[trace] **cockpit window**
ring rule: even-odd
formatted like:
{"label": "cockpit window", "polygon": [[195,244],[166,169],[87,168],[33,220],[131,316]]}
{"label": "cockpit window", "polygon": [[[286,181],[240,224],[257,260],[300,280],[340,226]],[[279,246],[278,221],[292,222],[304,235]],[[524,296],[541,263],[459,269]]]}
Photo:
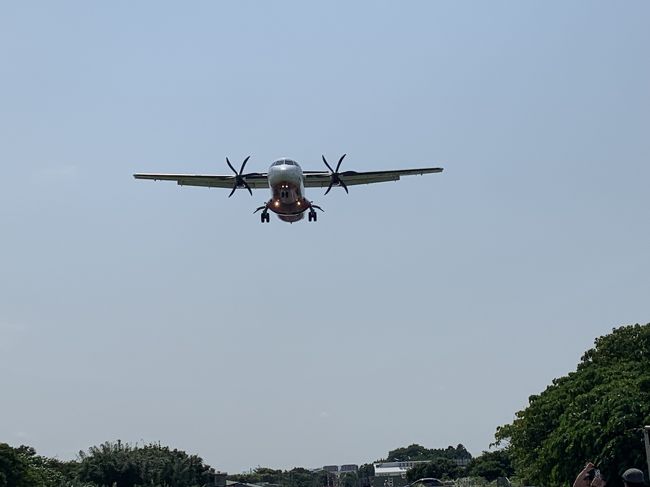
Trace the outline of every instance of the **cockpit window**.
{"label": "cockpit window", "polygon": [[296,166],[297,164],[296,162],[290,159],[279,159],[272,164],[272,166],[287,165]]}

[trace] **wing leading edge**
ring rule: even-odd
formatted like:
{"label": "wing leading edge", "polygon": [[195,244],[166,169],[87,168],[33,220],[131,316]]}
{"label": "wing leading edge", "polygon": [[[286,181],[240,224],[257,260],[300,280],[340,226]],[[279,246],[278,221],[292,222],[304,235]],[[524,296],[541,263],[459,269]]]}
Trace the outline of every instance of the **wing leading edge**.
{"label": "wing leading edge", "polygon": [[[135,173],[134,178],[139,179],[176,181],[178,185],[185,186],[194,186],[209,187],[226,188],[231,189],[235,183],[236,179],[236,175],[201,175],[179,174]],[[259,189],[268,188],[268,184],[267,173],[254,173],[246,176],[246,183],[253,189]]]}
{"label": "wing leading edge", "polygon": [[[374,171],[363,172],[353,171],[344,171],[337,174],[346,185],[353,185],[368,184],[400,180],[400,176],[419,175],[442,172],[443,168],[424,168],[396,170]],[[304,171],[305,179],[305,187],[328,187],[331,181],[331,173],[322,171]]]}

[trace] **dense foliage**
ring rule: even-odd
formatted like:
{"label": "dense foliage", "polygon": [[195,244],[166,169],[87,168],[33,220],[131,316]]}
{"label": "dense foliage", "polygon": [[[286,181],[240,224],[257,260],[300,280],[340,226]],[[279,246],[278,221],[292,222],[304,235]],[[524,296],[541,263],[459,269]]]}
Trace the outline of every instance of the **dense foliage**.
{"label": "dense foliage", "polygon": [[387,462],[400,461],[422,461],[433,460],[438,458],[455,459],[472,459],[471,455],[461,443],[457,447],[449,446],[447,448],[435,449],[429,449],[417,444],[413,444],[406,447],[398,448],[389,452],[388,457],[383,461]]}
{"label": "dense foliage", "polygon": [[[372,484],[372,479],[374,475],[374,464],[365,464],[360,466],[357,472],[348,472],[341,474],[338,479],[323,471],[307,471],[303,469],[296,469],[285,471],[259,467],[250,473],[228,476],[229,479],[252,484],[269,483],[285,487],[321,487],[335,485],[342,487],[366,487]],[[470,459],[471,455],[463,445],[441,449],[428,449],[420,445],[414,444],[407,447],[403,447],[390,451],[386,459],[378,460],[381,462],[406,461],[410,460],[427,461],[428,463],[420,465],[409,470],[406,477],[411,481],[425,477],[434,477],[450,479],[455,478],[460,474],[461,470],[456,464],[455,459]]]}
{"label": "dense foliage", "polygon": [[119,441],[115,443],[107,442],[99,446],[90,448],[88,453],[79,452],[80,460],[78,475],[81,481],[93,483],[99,486],[132,487],[138,485],[148,485],[164,487],[188,487],[214,484],[214,470],[204,463],[202,459],[195,455],[189,455],[183,451],[156,444],[132,447]]}
{"label": "dense foliage", "polygon": [[57,487],[74,478],[77,466],[77,462],[65,462],[38,456],[33,448],[26,446],[14,448],[4,443],[0,443],[0,487]]}
{"label": "dense foliage", "polygon": [[359,482],[359,487],[366,487],[370,486],[375,475],[374,464],[368,463],[359,466],[358,474]]}
{"label": "dense foliage", "polygon": [[426,463],[417,465],[409,469],[406,474],[408,482],[413,482],[416,480],[423,478],[454,479],[460,475],[462,470],[453,460],[443,457],[437,457]]}
{"label": "dense foliage", "polygon": [[414,461],[426,461],[429,463],[416,465],[407,471],[407,481],[412,482],[421,478],[432,477],[442,479],[456,479],[462,472],[462,468],[458,466],[455,460],[462,459],[472,459],[471,455],[461,443],[455,447],[449,445],[447,448],[433,449],[429,449],[417,444],[413,444],[406,447],[398,448],[389,452],[387,458],[382,461],[391,462]]}
{"label": "dense foliage", "polygon": [[494,451],[483,452],[481,455],[471,460],[464,475],[471,477],[481,477],[491,482],[500,477],[511,477],[514,473],[510,451],[507,448]]}
{"label": "dense foliage", "polygon": [[4,443],[0,443],[0,487],[21,487],[31,485],[27,480],[28,465],[22,455],[15,449]]}
{"label": "dense foliage", "polygon": [[496,441],[508,443],[518,476],[535,485],[556,486],[570,484],[587,459],[595,462],[608,480],[608,487],[620,485],[620,472],[631,466],[644,469],[645,461],[642,426],[650,423],[650,325],[638,325],[615,328],[612,333],[595,340],[595,347],[584,354],[576,371],[554,381],[543,393],[529,397],[529,406],[517,413],[513,423],[497,428]]}
{"label": "dense foliage", "polygon": [[[332,475],[324,471],[312,471],[302,468],[295,468],[291,470],[278,470],[260,467],[249,473],[229,476],[228,479],[251,484],[269,483],[283,487],[323,487],[334,484]],[[358,485],[356,473],[354,474],[354,486]],[[348,484],[350,478],[348,476]]]}
{"label": "dense foliage", "polygon": [[209,485],[214,485],[215,472],[198,457],[179,450],[174,450],[155,444],[133,447],[119,441],[115,443],[108,442],[99,446],[90,448],[88,453],[80,452],[80,461],[64,462],[36,455],[33,448],[23,446],[16,448],[0,443],[0,487],[96,487],[100,486],[117,487],[133,487],[137,485],[146,485],[154,487],[191,487]]}

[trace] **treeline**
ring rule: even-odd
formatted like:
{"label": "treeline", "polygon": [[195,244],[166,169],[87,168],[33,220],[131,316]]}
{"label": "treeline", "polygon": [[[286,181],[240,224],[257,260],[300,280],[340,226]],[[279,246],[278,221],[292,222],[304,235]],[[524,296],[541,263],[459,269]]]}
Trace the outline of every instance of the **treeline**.
{"label": "treeline", "polygon": [[[218,474],[198,456],[157,444],[131,446],[118,440],[114,443],[108,442],[92,447],[86,452],[79,452],[78,460],[62,461],[37,455],[33,448],[25,446],[15,448],[0,442],[0,487],[132,487],[141,486],[164,487],[186,487],[222,485],[223,479],[218,479]],[[462,469],[452,460],[456,458],[471,459],[471,454],[461,445],[444,449],[428,449],[416,444],[391,451],[381,462],[414,459],[429,461],[408,471],[409,481],[431,476],[443,479],[453,479],[470,474],[482,475],[488,480],[510,474],[510,465],[502,461],[497,468],[485,468],[485,458],[502,454],[498,453],[487,453],[471,461],[467,470]],[[371,486],[375,468],[371,462],[360,466],[357,472],[346,472],[337,477],[323,470],[309,470],[301,467],[288,470],[283,470],[260,467],[249,473],[227,476],[228,480],[252,484],[268,484],[280,487],[365,487]]]}
{"label": "treeline", "polygon": [[[390,451],[384,462],[401,461],[423,461],[427,462],[413,467],[407,471],[407,479],[410,483],[421,478],[436,478],[444,480],[453,480],[468,477],[480,477],[488,481],[492,481],[500,477],[510,477],[514,473],[510,456],[507,449],[491,452],[485,452],[474,459],[470,453],[461,443],[455,447],[449,446],[444,449],[428,449],[415,443],[409,446]],[[458,459],[468,461],[467,466],[459,465]]]}
{"label": "treeline", "polygon": [[31,487],[35,486],[54,487],[64,485],[75,477],[78,462],[64,462],[39,456],[32,447],[24,446],[13,448],[5,443],[0,443],[0,487]]}
{"label": "treeline", "polygon": [[[260,467],[249,473],[232,475],[228,476],[228,479],[243,483],[256,484],[269,484],[281,487],[324,487],[333,485],[334,481],[332,474],[322,470],[314,471],[299,467],[289,470],[283,470]],[[358,483],[356,474],[347,474],[342,480],[344,487],[357,487]]]}
{"label": "treeline", "polygon": [[473,457],[461,443],[457,447],[449,446],[443,449],[429,449],[417,444],[413,444],[407,447],[400,448],[390,451],[386,459],[381,461],[385,462],[404,461],[428,461],[440,458],[453,459],[470,459]]}
{"label": "treeline", "polygon": [[[453,480],[463,477],[481,477],[488,481],[492,481],[499,477],[510,477],[513,473],[512,465],[508,451],[504,450],[493,452],[486,452],[474,459],[470,453],[461,443],[455,447],[449,446],[443,449],[429,449],[417,444],[407,446],[390,451],[388,456],[380,462],[393,462],[414,461],[427,462],[413,467],[407,471],[407,479],[410,483],[421,478],[436,478],[444,480]],[[459,465],[458,459],[468,461],[467,465]]]}
{"label": "treeline", "polygon": [[[336,485],[340,487],[366,487],[372,485],[372,480],[374,476],[374,464],[368,463],[360,466],[357,472],[345,472],[337,476],[322,470],[311,471],[300,468],[285,471],[260,467],[249,473],[228,476],[229,479],[251,484],[272,484],[281,487],[319,487]],[[389,452],[386,458],[378,460],[373,463],[408,461],[410,460],[427,461],[428,463],[409,470],[408,475],[410,481],[425,477],[435,477],[443,479],[454,479],[459,477],[465,470],[458,466],[454,459],[472,459],[471,455],[462,444],[455,447],[450,446],[444,449],[428,449],[416,443],[409,446],[398,448]]]}
{"label": "treeline", "polygon": [[183,451],[156,444],[133,446],[118,441],[115,443],[107,442],[99,446],[91,447],[87,453],[80,451],[78,460],[64,462],[37,455],[33,448],[25,446],[13,448],[7,444],[0,443],[0,487],[95,487],[99,486],[118,487],[150,486],[161,487],[188,487],[216,485],[216,472],[197,455],[189,455]]}

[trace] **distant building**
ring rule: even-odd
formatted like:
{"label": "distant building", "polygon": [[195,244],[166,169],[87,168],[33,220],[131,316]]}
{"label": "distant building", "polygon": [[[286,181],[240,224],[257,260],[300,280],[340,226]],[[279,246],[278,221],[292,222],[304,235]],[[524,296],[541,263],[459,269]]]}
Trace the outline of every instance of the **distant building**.
{"label": "distant building", "polygon": [[406,477],[406,471],[417,464],[428,463],[428,461],[405,461],[403,462],[391,462],[375,463],[374,466],[375,476],[373,480],[373,487],[402,487],[408,484]]}
{"label": "distant building", "polygon": [[[404,487],[409,483],[406,478],[406,474],[409,469],[417,465],[430,463],[426,460],[422,461],[410,461],[374,463],[375,476],[373,480],[372,487]],[[452,460],[460,467],[464,468],[470,463],[470,458],[457,458]]]}
{"label": "distant building", "polygon": [[338,476],[347,473],[354,473],[358,472],[359,468],[357,464],[345,464],[340,466],[336,465],[331,465],[323,466],[321,470],[334,475]]}

